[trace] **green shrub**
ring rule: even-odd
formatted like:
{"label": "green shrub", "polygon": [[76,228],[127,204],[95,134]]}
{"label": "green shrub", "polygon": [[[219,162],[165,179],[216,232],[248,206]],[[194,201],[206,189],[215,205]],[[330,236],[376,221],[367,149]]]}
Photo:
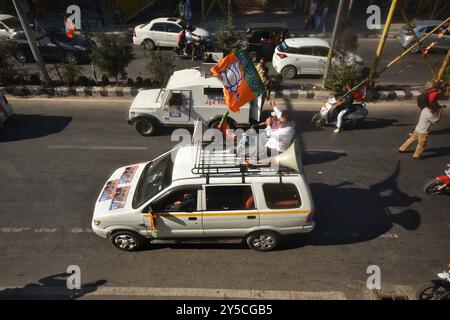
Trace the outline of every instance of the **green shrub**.
{"label": "green shrub", "polygon": [[118,86],[119,84],[119,75],[123,78],[126,74],[125,70],[126,68],[134,58],[131,45],[124,36],[102,34],[99,39],[97,46],[93,47],[91,56],[93,63],[109,76],[115,78]]}
{"label": "green shrub", "polygon": [[160,86],[164,86],[174,71],[175,69],[175,65],[174,61],[175,59],[175,55],[174,51],[167,52],[163,52],[159,50],[154,50],[150,52],[150,57],[146,65],[146,69],[150,74],[152,79]]}
{"label": "green shrub", "polygon": [[328,73],[328,75],[325,81],[325,88],[332,91],[336,93],[342,92],[344,89],[346,84],[350,82],[355,85],[364,79],[361,73],[360,66],[354,62],[349,62],[344,58],[336,58],[336,62],[331,64]]}
{"label": "green shrub", "polygon": [[63,84],[67,86],[72,86],[76,84],[77,82],[78,77],[83,73],[83,68],[80,66],[75,64],[65,63],[63,64],[55,65],[55,70],[58,74]]}

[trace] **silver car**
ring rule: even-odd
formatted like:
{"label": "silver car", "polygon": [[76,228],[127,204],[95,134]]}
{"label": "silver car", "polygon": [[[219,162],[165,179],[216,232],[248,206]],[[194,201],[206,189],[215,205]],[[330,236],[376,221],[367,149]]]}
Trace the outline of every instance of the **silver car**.
{"label": "silver car", "polygon": [[[416,20],[411,22],[412,27],[418,38],[422,37],[427,33],[428,33],[438,26],[443,21],[435,20]],[[423,45],[426,47],[434,41],[439,41],[432,49],[444,49],[446,50],[450,48],[450,35],[446,35],[440,39],[438,37],[439,33],[444,29],[448,27],[448,23],[433,33],[433,34],[424,41],[423,40]],[[403,48],[408,48],[416,42],[412,33],[406,24],[400,30],[398,36],[400,43]],[[418,46],[410,52],[415,53],[419,52],[419,48]]]}

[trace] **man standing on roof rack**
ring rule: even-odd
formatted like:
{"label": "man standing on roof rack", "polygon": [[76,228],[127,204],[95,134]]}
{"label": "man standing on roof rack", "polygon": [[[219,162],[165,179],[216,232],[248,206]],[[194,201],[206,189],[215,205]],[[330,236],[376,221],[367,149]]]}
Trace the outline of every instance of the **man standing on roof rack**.
{"label": "man standing on roof rack", "polygon": [[[275,129],[272,127],[273,117],[266,118],[266,132],[268,139],[266,146],[268,150],[268,155],[272,156],[287,150],[292,143],[295,133],[293,118],[290,112],[286,110],[282,110],[281,114],[277,113],[278,123],[278,128]],[[272,98],[271,103],[274,108],[276,107],[274,100]]]}

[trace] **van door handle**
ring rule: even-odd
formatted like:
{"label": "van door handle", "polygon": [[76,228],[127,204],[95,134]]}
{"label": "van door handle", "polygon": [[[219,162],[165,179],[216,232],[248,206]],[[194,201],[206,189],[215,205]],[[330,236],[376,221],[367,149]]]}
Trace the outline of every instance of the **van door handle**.
{"label": "van door handle", "polygon": [[197,217],[188,217],[188,220],[197,220]]}
{"label": "van door handle", "polygon": [[256,219],[256,216],[247,216],[247,219]]}

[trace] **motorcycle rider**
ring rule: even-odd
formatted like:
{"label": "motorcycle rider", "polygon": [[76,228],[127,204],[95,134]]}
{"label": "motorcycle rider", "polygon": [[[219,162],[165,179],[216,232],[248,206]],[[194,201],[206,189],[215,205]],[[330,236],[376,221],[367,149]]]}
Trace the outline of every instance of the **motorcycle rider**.
{"label": "motorcycle rider", "polygon": [[347,95],[344,101],[338,103],[336,107],[335,111],[339,111],[337,118],[336,128],[333,133],[340,133],[342,130],[342,120],[345,114],[350,111],[350,109],[354,101],[354,97],[352,93],[352,83],[348,82],[346,85]]}

